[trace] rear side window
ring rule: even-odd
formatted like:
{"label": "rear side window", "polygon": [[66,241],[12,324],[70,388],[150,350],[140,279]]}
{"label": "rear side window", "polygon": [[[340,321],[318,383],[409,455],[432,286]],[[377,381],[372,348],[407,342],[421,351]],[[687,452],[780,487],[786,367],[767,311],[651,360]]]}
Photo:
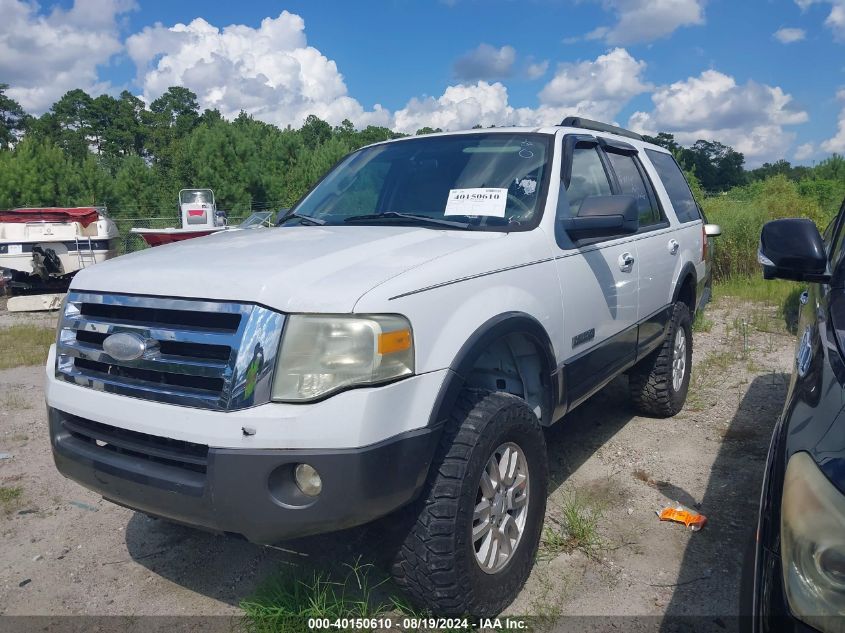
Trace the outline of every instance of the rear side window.
{"label": "rear side window", "polygon": [[649,187],[646,183],[633,157],[629,155],[624,155],[608,152],[608,157],[620,187],[620,194],[634,197],[637,202],[640,226],[645,227],[651,226],[661,222],[660,213]]}
{"label": "rear side window", "polygon": [[700,220],[701,216],[691,190],[680,168],[672,155],[667,153],[659,152],[646,148],[646,153],[651,160],[666,190],[679,221],[683,223]]}
{"label": "rear side window", "polygon": [[583,201],[587,197],[612,195],[611,187],[601,159],[596,148],[576,147],[573,153],[570,183],[567,192],[570,217],[576,217]]}

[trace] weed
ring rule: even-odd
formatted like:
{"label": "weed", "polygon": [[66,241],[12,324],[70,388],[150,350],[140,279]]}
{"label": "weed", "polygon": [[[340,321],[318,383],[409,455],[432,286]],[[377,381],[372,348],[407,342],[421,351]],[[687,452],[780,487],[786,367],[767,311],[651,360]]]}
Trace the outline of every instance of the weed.
{"label": "weed", "polygon": [[3,409],[7,411],[31,409],[31,405],[25,397],[19,390],[13,390],[11,389],[0,398],[0,409]]}
{"label": "weed", "polygon": [[49,347],[55,340],[55,333],[53,329],[30,325],[14,325],[7,328],[0,329],[0,349],[5,350],[0,357],[0,369],[6,369],[21,366],[43,364],[46,360]]}
{"label": "weed", "polygon": [[738,277],[760,276],[760,267],[757,261],[757,253],[762,226],[768,221],[779,218],[800,216],[812,219],[821,230],[835,214],[841,201],[841,192],[838,203],[819,200],[801,185],[781,176],[734,189],[726,194],[702,200],[709,221],[721,225],[723,234],[714,240],[713,259],[714,274],[717,281]]}
{"label": "weed", "polygon": [[327,572],[314,570],[304,578],[294,570],[285,572],[267,581],[252,598],[243,601],[240,606],[245,613],[245,626],[248,631],[259,633],[292,633],[304,630],[308,618],[327,618],[331,620],[347,618],[372,618],[387,613],[393,605],[387,600],[378,600],[374,592],[388,580],[382,579],[373,584],[372,576],[373,566],[357,562],[345,566],[349,571],[343,578],[336,580]]}
{"label": "weed", "polygon": [[547,526],[543,530],[542,541],[544,552],[550,556],[554,556],[563,552],[568,553],[579,550],[588,556],[594,557],[599,549],[603,547],[604,543],[598,532],[598,526],[603,514],[602,507],[594,503],[582,495],[572,493],[567,496],[561,507],[561,516],[560,521],[550,520],[557,525],[553,527]]}
{"label": "weed", "polygon": [[711,331],[714,324],[712,320],[708,319],[703,310],[696,313],[693,323],[693,331],[697,333],[707,333]]}
{"label": "weed", "polygon": [[23,488],[19,486],[8,487],[6,486],[0,486],[0,509],[7,513],[12,511],[12,510],[17,504],[21,498],[23,493]]}
{"label": "weed", "polygon": [[563,608],[562,601],[569,588],[570,580],[566,577],[557,576],[552,578],[549,569],[543,568],[535,572],[537,587],[534,599],[531,601],[530,610],[532,617],[529,631],[533,633],[544,633],[555,630],[559,626]]}

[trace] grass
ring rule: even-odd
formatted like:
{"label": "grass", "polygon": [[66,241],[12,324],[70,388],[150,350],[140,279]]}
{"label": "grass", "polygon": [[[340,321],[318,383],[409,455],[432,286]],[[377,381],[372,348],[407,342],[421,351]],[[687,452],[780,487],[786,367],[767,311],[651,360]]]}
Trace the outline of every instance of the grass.
{"label": "grass", "polygon": [[549,518],[556,526],[545,526],[542,537],[542,544],[544,553],[551,556],[555,556],[561,553],[571,553],[578,550],[591,557],[595,556],[597,551],[601,549],[604,543],[598,531],[599,522],[604,514],[599,504],[592,502],[587,496],[571,493],[565,498],[561,508],[561,517],[559,521]]}
{"label": "grass", "polygon": [[706,333],[711,331],[713,326],[713,321],[707,318],[705,311],[698,311],[695,316],[692,327],[695,333],[703,332]]}
{"label": "grass", "polygon": [[[733,277],[714,283],[714,297],[728,297],[744,301],[775,306],[788,331],[795,333],[797,325],[801,293],[807,288],[807,284],[781,280],[764,280],[761,275],[749,277]],[[770,323],[763,331],[780,331]]]}
{"label": "grass", "polygon": [[782,280],[766,280],[762,278],[762,272],[757,275],[745,277],[735,276],[717,282],[714,287],[714,297],[726,296],[754,302],[766,303],[772,305],[783,306],[789,301],[797,300],[802,290],[799,283]]}
{"label": "grass", "polygon": [[725,194],[704,199],[702,203],[709,222],[719,224],[723,230],[722,235],[715,240],[713,258],[715,278],[719,280],[741,277],[759,276],[760,272],[757,255],[761,230],[765,223],[775,219],[791,217],[803,217],[812,219],[821,231],[837,212],[844,193],[841,186],[834,194],[820,197],[800,184],[792,182],[781,176],[734,189]]}
{"label": "grass", "polygon": [[716,402],[709,394],[710,390],[722,382],[730,367],[736,362],[743,359],[746,353],[741,341],[732,340],[726,345],[726,349],[710,353],[707,357],[695,365],[692,373],[690,387],[688,391],[686,409],[693,411],[701,411]]}
{"label": "grass", "polygon": [[400,600],[383,597],[378,589],[387,582],[387,578],[373,580],[373,565],[361,564],[360,560],[345,566],[347,573],[338,579],[327,572],[314,570],[304,575],[302,568],[295,568],[270,579],[263,584],[252,598],[243,601],[240,605],[245,614],[245,629],[255,633],[292,633],[307,630],[308,618],[327,618],[332,621],[338,618],[376,618],[386,614],[395,608],[403,608]]}
{"label": "grass", "polygon": [[23,488],[19,486],[10,487],[4,486],[0,486],[0,509],[7,513],[12,511],[13,509],[21,499],[23,492]]}
{"label": "grass", "polygon": [[14,325],[8,328],[0,329],[0,350],[4,350],[0,357],[0,370],[16,367],[43,364],[46,360],[49,347],[55,340],[56,335],[54,329],[30,325]]}
{"label": "grass", "polygon": [[8,411],[30,409],[32,406],[21,392],[20,390],[11,389],[0,398],[0,409]]}

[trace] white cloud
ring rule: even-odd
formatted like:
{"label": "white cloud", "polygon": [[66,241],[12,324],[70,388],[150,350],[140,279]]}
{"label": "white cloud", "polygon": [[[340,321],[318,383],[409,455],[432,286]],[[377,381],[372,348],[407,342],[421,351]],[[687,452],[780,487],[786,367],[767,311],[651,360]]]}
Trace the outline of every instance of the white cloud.
{"label": "white cloud", "polygon": [[821,148],[826,152],[833,153],[845,154],[845,89],[838,91],[837,97],[843,104],[843,109],[839,116],[837,133],[831,138],[825,141],[821,144]]}
{"label": "white cloud", "polygon": [[63,93],[79,87],[94,95],[109,89],[109,85],[98,80],[97,67],[106,63],[123,48],[118,35],[117,17],[135,7],[133,0],[75,0],[71,9],[54,8],[49,13],[40,14],[38,5],[20,0],[0,0],[0,81],[10,84],[8,95],[18,101],[29,112],[39,114],[46,111]]}
{"label": "white cloud", "polygon": [[845,0],[796,0],[796,4],[803,10],[807,10],[810,6],[815,4],[828,5],[830,10],[825,22],[826,26],[832,30],[835,38],[841,41],[845,41]]}
{"label": "white cloud", "polygon": [[394,119],[394,130],[413,134],[418,129],[428,126],[445,130],[466,129],[478,124],[486,126],[512,123],[514,111],[508,104],[508,93],[504,85],[498,82],[492,84],[480,80],[476,84],[449,86],[440,97],[412,98],[405,107],[395,112]]}
{"label": "white cloud", "polygon": [[587,116],[609,121],[614,119],[625,104],[633,97],[649,90],[652,86],[644,81],[642,77],[647,65],[644,61],[635,59],[625,49],[617,48],[591,61],[584,61],[559,65],[553,78],[539,93],[541,106],[553,107],[562,112]]}
{"label": "white cloud", "polygon": [[773,37],[783,44],[789,44],[805,40],[806,38],[806,31],[799,28],[791,28],[785,27],[780,29],[773,34]]}
{"label": "white cloud", "polygon": [[243,110],[262,120],[280,125],[299,126],[310,113],[334,124],[347,118],[360,125],[388,125],[390,114],[378,105],[366,112],[359,102],[348,96],[345,82],[335,63],[315,48],[307,45],[303,19],[284,10],[277,18],[265,18],[258,28],[242,25],[230,25],[221,30],[201,18],[169,27],[157,24],[129,37],[126,43],[128,52],[138,69],[137,83],[142,87],[145,100],[151,101],[166,91],[169,86],[182,85],[196,92],[201,106],[219,109],[224,116],[233,117]]}
{"label": "white cloud", "polygon": [[554,76],[539,93],[540,105],[536,108],[515,108],[509,104],[508,92],[504,84],[481,81],[448,87],[440,97],[415,98],[394,114],[394,126],[397,131],[412,133],[425,126],[447,130],[464,129],[479,124],[486,127],[492,125],[557,125],[566,115],[577,115],[612,121],[631,98],[651,88],[641,77],[646,67],[645,62],[636,60],[625,49],[616,49],[594,60],[559,65]]}
{"label": "white cloud", "polygon": [[796,135],[784,130],[784,126],[801,124],[808,120],[808,114],[794,105],[791,95],[784,93],[780,87],[772,87],[751,81],[743,85],[737,84],[734,78],[714,70],[708,70],[697,76],[658,88],[652,95],[654,109],[650,112],[635,112],[628,123],[633,128],[651,135],[661,131],[673,133],[681,144],[690,144],[700,139],[717,140],[732,146],[746,156],[747,162],[751,165],[782,157]]}
{"label": "white cloud", "polygon": [[547,73],[549,66],[549,60],[544,60],[540,62],[531,62],[526,66],[525,73],[526,77],[531,80],[538,79]]}
{"label": "white cloud", "polygon": [[503,79],[512,75],[517,51],[511,46],[506,45],[499,48],[483,43],[476,48],[459,57],[454,63],[453,70],[456,78],[467,81]]}
{"label": "white cloud", "polygon": [[794,153],[794,160],[801,162],[805,161],[811,158],[815,155],[817,151],[815,145],[812,143],[805,143],[797,147]]}
{"label": "white cloud", "polygon": [[586,39],[600,39],[611,45],[625,45],[656,40],[670,35],[679,28],[686,26],[701,25],[705,22],[704,11],[705,0],[601,0],[604,9],[616,13],[617,21],[613,26],[599,27],[586,35]]}

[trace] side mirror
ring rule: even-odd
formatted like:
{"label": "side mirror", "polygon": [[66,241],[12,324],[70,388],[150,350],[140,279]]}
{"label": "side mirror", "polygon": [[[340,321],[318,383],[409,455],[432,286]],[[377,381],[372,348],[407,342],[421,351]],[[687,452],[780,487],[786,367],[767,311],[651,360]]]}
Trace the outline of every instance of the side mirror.
{"label": "side mirror", "polygon": [[591,238],[610,237],[619,235],[636,233],[639,229],[639,212],[636,200],[633,196],[616,195],[587,197],[582,202],[577,217],[560,219],[563,227],[574,241]]}
{"label": "side mirror", "polygon": [[810,219],[781,219],[766,223],[762,229],[758,259],[763,266],[764,279],[781,279],[825,283],[831,279],[827,271],[827,256],[822,238],[816,226]]}
{"label": "side mirror", "polygon": [[720,225],[714,224],[705,224],[704,227],[705,235],[708,237],[716,237],[722,235],[722,230]]}

